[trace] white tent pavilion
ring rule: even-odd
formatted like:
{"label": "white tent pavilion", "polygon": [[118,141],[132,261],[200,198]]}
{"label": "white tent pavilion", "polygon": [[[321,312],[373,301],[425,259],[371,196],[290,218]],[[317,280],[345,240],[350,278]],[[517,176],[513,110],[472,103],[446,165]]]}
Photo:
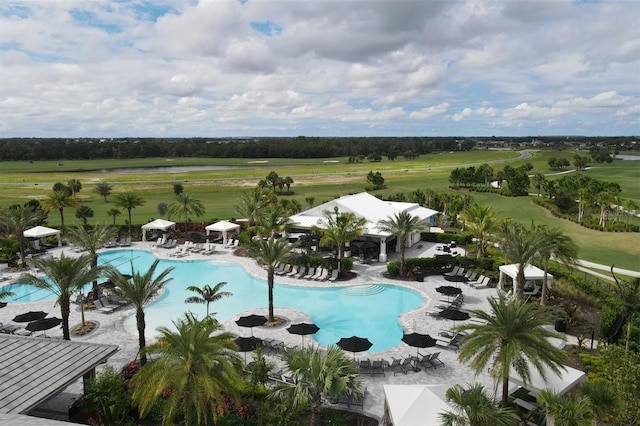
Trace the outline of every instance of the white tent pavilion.
{"label": "white tent pavilion", "polygon": [[59,230],[42,226],[37,226],[26,230],[22,233],[25,238],[34,238],[35,240],[34,244],[36,249],[39,248],[39,243],[40,239],[45,237],[50,236],[56,235],[58,244],[58,247],[62,246],[61,237],[60,238],[61,231]]}
{"label": "white tent pavilion", "polygon": [[224,220],[211,224],[205,227],[206,235],[209,236],[211,231],[217,232],[221,232],[223,237],[223,244],[227,245],[227,237],[229,232],[238,231],[241,229],[240,225]]}
{"label": "white tent pavilion", "polygon": [[[507,276],[515,281],[518,272],[519,264],[512,264],[508,265],[503,265],[499,267],[500,272],[498,288],[502,289],[504,287],[504,283]],[[542,282],[544,279],[544,271],[537,267],[529,264],[525,265],[525,281],[538,281]],[[553,277],[553,275],[547,273],[547,287],[551,288]]]}
{"label": "white tent pavilion", "polygon": [[153,221],[146,224],[142,226],[143,233],[142,240],[146,242],[146,230],[157,230],[166,231],[171,228],[175,226],[176,223],[174,222],[161,219],[157,219]]}
{"label": "white tent pavilion", "polygon": [[384,385],[385,401],[385,412],[381,425],[406,426],[438,426],[442,424],[440,414],[446,411],[451,411],[451,407],[446,403],[444,395],[446,391],[447,386],[407,385]]}
{"label": "white tent pavilion", "polygon": [[509,380],[510,382],[526,389],[535,396],[543,389],[549,389],[561,396],[572,389],[584,380],[586,376],[584,372],[568,366],[561,366],[560,374],[555,373],[545,366],[544,369],[546,380],[542,378],[542,376],[534,366],[529,363],[530,373],[530,380],[525,384],[521,376],[511,369]]}

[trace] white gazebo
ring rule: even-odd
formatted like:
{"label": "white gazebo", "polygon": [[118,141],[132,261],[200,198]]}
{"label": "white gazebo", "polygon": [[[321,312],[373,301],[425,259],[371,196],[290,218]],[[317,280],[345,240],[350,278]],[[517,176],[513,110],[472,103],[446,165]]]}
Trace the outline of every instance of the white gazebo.
{"label": "white gazebo", "polygon": [[417,385],[384,385],[385,403],[382,425],[405,426],[438,426],[442,424],[442,420],[439,415],[446,411],[451,411],[451,407],[446,403],[444,394],[446,391],[447,386],[437,386]]}
{"label": "white gazebo", "polygon": [[528,390],[531,394],[535,396],[543,389],[549,389],[561,396],[572,389],[580,383],[585,380],[586,376],[584,372],[565,365],[560,366],[560,374],[555,373],[544,364],[543,369],[545,378],[543,378],[539,371],[530,363],[527,364],[530,370],[530,381],[525,382],[521,376],[511,369],[509,377],[509,381]]}
{"label": "white gazebo", "polygon": [[[512,264],[508,265],[503,265],[499,267],[500,272],[498,288],[502,289],[504,287],[504,283],[507,276],[515,281],[518,272],[519,264]],[[524,271],[525,275],[525,281],[532,281],[530,282],[538,281],[542,282],[544,279],[544,271],[537,267],[529,264],[527,264]],[[553,277],[553,275],[547,273],[547,287],[551,288]]]}
{"label": "white gazebo", "polygon": [[142,226],[143,235],[141,240],[146,241],[146,230],[160,230],[164,232],[174,227],[177,223],[170,221],[161,219],[157,219]]}
{"label": "white gazebo", "polygon": [[238,231],[240,230],[241,226],[237,224],[224,220],[211,224],[205,227],[206,235],[209,236],[211,231],[217,232],[221,232],[223,237],[223,244],[227,245],[227,236],[229,232]]}
{"label": "white gazebo", "polygon": [[37,250],[39,246],[40,239],[46,237],[56,235],[58,244],[58,247],[62,246],[61,237],[60,238],[61,231],[59,230],[42,226],[37,226],[26,230],[22,233],[25,238],[31,238],[35,239],[34,244]]}

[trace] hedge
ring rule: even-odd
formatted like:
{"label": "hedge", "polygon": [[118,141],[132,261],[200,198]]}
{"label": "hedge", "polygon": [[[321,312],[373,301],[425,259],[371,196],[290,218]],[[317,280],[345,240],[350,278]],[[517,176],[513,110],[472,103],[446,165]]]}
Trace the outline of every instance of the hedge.
{"label": "hedge", "polygon": [[454,240],[456,244],[462,245],[466,245],[471,243],[473,238],[472,234],[466,233],[461,234],[445,233],[421,233],[421,240],[429,242],[433,242],[447,244]]}

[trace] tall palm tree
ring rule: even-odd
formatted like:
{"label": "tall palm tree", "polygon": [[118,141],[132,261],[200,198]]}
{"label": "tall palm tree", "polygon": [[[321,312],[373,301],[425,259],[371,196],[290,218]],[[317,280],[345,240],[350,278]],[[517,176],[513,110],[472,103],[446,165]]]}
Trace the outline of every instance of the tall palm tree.
{"label": "tall palm tree", "polygon": [[[117,235],[117,230],[108,226],[98,225],[89,230],[81,226],[70,228],[66,236],[67,239],[74,244],[87,250],[92,260],[92,267],[98,267],[98,250],[102,248],[109,240]],[[97,296],[97,278],[93,282],[93,293],[96,298]]]}
{"label": "tall palm tree", "polygon": [[312,229],[321,235],[320,245],[327,247],[337,247],[338,253],[338,271],[341,271],[341,260],[343,256],[343,244],[350,242],[363,233],[366,222],[366,218],[357,217],[353,212],[339,212],[338,207],[335,207],[333,213],[327,210],[323,211],[324,218],[318,226]]}
{"label": "tall palm tree", "polygon": [[10,206],[0,211],[0,224],[6,228],[11,234],[15,235],[18,242],[21,258],[21,263],[23,268],[26,268],[26,251],[25,246],[24,231],[38,223],[44,218],[43,214],[28,206]]}
{"label": "tall palm tree", "polygon": [[627,331],[625,341],[625,354],[629,353],[631,337],[631,333],[636,316],[640,314],[640,277],[635,277],[629,282],[618,280],[614,273],[614,268],[612,264],[611,269],[612,275],[616,283],[616,292],[619,300],[622,304],[623,315],[625,316],[627,325]]}
{"label": "tall palm tree", "polygon": [[487,237],[498,229],[498,212],[496,212],[489,206],[482,206],[478,204],[472,204],[461,212],[461,217],[464,222],[466,227],[476,240],[477,248],[476,258],[486,257],[487,253]]}
{"label": "tall palm tree", "polygon": [[570,237],[557,227],[549,227],[544,225],[537,228],[542,237],[542,243],[539,249],[539,255],[543,261],[544,272],[540,304],[545,306],[548,287],[547,282],[549,262],[551,258],[555,258],[566,264],[570,265],[575,263],[578,255],[578,247],[571,237]]}
{"label": "tall palm tree", "polygon": [[362,395],[362,383],[356,362],[337,346],[331,345],[325,352],[313,347],[290,349],[284,357],[289,370],[297,385],[280,387],[272,393],[271,398],[288,400],[295,406],[304,406],[311,405],[310,425],[315,425],[317,413],[322,404],[322,399],[336,397],[347,394],[351,394],[358,397]]}
{"label": "tall palm tree", "polygon": [[94,217],[94,211],[89,206],[85,205],[80,205],[77,209],[75,214],[76,218],[81,219],[84,225],[87,225],[88,221],[88,219]]}
{"label": "tall palm tree", "polygon": [[264,208],[258,219],[257,224],[258,235],[271,238],[275,238],[279,234],[291,226],[291,221],[288,216],[286,210],[279,204],[273,204],[269,205],[265,210]]}
{"label": "tall palm tree", "polygon": [[64,233],[65,228],[64,221],[64,209],[67,207],[78,207],[79,203],[69,192],[62,190],[59,191],[54,191],[50,194],[42,201],[41,205],[44,211],[48,212],[56,209],[59,211],[61,220],[61,228]]}
{"label": "tall palm tree", "polygon": [[80,181],[78,179],[72,178],[74,179],[69,180],[67,184],[70,189],[71,189],[74,199],[77,199],[77,193],[82,189],[82,185]]}
{"label": "tall palm tree", "polygon": [[450,405],[454,406],[456,412],[448,411],[441,414],[442,426],[507,426],[515,425],[516,421],[514,417],[515,413],[510,407],[497,407],[495,402],[491,397],[487,395],[483,386],[479,384],[474,384],[468,389],[464,389],[460,384],[446,390],[446,397]]}
{"label": "tall palm tree", "polygon": [[274,276],[275,270],[278,265],[282,263],[287,263],[291,257],[291,250],[296,246],[291,244],[285,239],[267,238],[269,239],[258,239],[250,249],[250,255],[256,260],[258,264],[264,267],[267,271],[268,297],[268,321],[272,323],[275,319],[274,317],[273,298]]}
{"label": "tall palm tree", "polygon": [[252,238],[256,231],[256,225],[266,206],[275,202],[276,196],[270,191],[257,187],[251,190],[243,192],[240,198],[240,204],[236,205],[235,208],[237,213],[247,220],[247,230],[249,234],[249,244],[252,245]]}
{"label": "tall palm tree", "polygon": [[82,255],[78,257],[65,257],[63,252],[59,258],[37,258],[33,259],[34,266],[42,271],[45,277],[28,273],[24,274],[20,277],[20,281],[26,284],[31,285],[37,288],[46,290],[56,295],[57,299],[57,303],[60,307],[62,319],[63,337],[66,340],[70,340],[69,322],[70,308],[70,299],[73,293],[81,290],[84,285],[95,280],[106,271],[106,267],[101,266],[97,267],[92,267],[92,258],[88,255]]}
{"label": "tall palm tree", "polygon": [[473,315],[485,321],[487,324],[467,324],[457,327],[458,331],[469,332],[462,340],[462,345],[458,357],[461,362],[470,362],[470,367],[478,373],[484,371],[488,365],[493,375],[502,382],[502,405],[506,408],[508,401],[509,375],[512,367],[528,383],[531,374],[529,363],[544,376],[544,365],[548,366],[553,372],[558,373],[562,362],[566,356],[564,352],[552,345],[546,338],[550,337],[561,338],[557,333],[541,328],[546,322],[537,317],[532,306],[519,299],[508,300],[503,294],[497,298],[489,298],[490,312],[480,311],[471,311]]}
{"label": "tall palm tree", "polygon": [[95,187],[93,192],[94,192],[98,194],[104,198],[104,202],[106,203],[107,201],[107,197],[111,194],[112,190],[112,186],[109,183],[105,182],[98,182]]}
{"label": "tall palm tree", "polygon": [[218,282],[215,286],[205,285],[201,288],[194,286],[188,286],[186,290],[197,293],[197,296],[192,296],[185,299],[185,303],[202,303],[206,304],[206,316],[209,316],[209,304],[219,300],[223,297],[228,297],[234,295],[230,292],[221,290],[228,282]]}
{"label": "tall palm tree", "polygon": [[550,389],[543,389],[538,393],[537,398],[538,403],[543,409],[546,420],[553,419],[551,424],[559,426],[591,426],[593,419],[593,411],[589,399],[584,396],[578,396],[558,395]]}
{"label": "tall palm tree", "polygon": [[128,213],[128,235],[130,239],[132,236],[132,209],[144,205],[144,201],[142,197],[138,194],[131,191],[120,193],[115,194],[113,201],[114,205],[123,209],[126,209]]}
{"label": "tall palm tree", "polygon": [[122,212],[118,209],[114,208],[110,209],[106,212],[107,215],[112,217],[112,224],[115,225],[116,223],[116,219],[121,213]]}
{"label": "tall palm tree", "polygon": [[205,208],[201,200],[196,199],[187,193],[181,193],[177,194],[174,202],[169,205],[167,215],[168,219],[177,218],[184,220],[184,231],[186,236],[188,228],[188,223],[191,216],[199,217],[203,216],[205,212]]}
{"label": "tall palm tree", "polygon": [[429,228],[429,224],[421,221],[421,219],[417,216],[412,216],[409,212],[403,211],[396,214],[391,218],[379,221],[377,225],[378,229],[396,236],[398,240],[398,244],[400,252],[400,275],[404,277],[406,266],[405,260],[406,244],[407,240],[412,234],[426,230]]}
{"label": "tall palm tree", "polygon": [[142,350],[146,347],[145,330],[145,317],[144,306],[151,301],[160,289],[173,278],[168,277],[175,267],[167,268],[155,276],[159,260],[155,260],[148,270],[142,274],[137,271],[133,271],[133,276],[129,279],[114,269],[108,273],[108,277],[116,286],[114,292],[121,297],[129,302],[134,306],[136,313],[136,322],[138,333],[140,354],[141,356],[141,365],[146,364],[147,360],[146,353]]}
{"label": "tall palm tree", "polygon": [[176,331],[161,326],[157,329],[161,336],[157,342],[145,348],[142,354],[159,354],[158,358],[142,367],[132,378],[131,383],[134,388],[132,399],[138,405],[141,416],[147,415],[160,399],[164,399],[162,406],[162,425],[174,425],[178,413],[182,413],[184,425],[208,424],[211,420],[215,421],[224,410],[225,401],[223,393],[238,401],[238,385],[241,381],[241,360],[235,351],[237,347],[232,333],[221,331],[221,326],[212,316],[199,320],[189,312],[182,318],[173,322]]}
{"label": "tall palm tree", "polygon": [[521,224],[509,219],[502,222],[500,232],[501,240],[500,245],[506,260],[510,262],[518,264],[518,271],[516,276],[515,293],[516,297],[521,297],[524,291],[525,279],[524,271],[527,265],[531,263],[539,254],[540,249],[543,247],[544,243],[542,236],[536,229],[533,222],[530,229],[526,228]]}

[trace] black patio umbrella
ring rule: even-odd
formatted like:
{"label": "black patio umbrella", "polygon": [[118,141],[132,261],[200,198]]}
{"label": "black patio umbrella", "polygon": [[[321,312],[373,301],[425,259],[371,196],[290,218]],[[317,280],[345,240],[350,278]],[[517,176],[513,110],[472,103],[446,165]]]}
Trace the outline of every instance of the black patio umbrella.
{"label": "black patio umbrella", "polygon": [[287,331],[292,334],[296,334],[301,336],[301,346],[304,347],[304,342],[303,340],[305,335],[313,334],[319,331],[319,327],[312,323],[306,323],[302,323],[294,324],[288,327]]}
{"label": "black patio umbrella", "polygon": [[252,335],[253,337],[253,327],[260,326],[267,322],[267,318],[262,315],[251,314],[246,316],[240,317],[237,321],[236,319],[236,324],[241,327],[247,327],[251,328]]}
{"label": "black patio umbrella", "polygon": [[[435,347],[437,341],[429,335],[414,332],[410,334],[404,334],[401,340],[410,346],[417,348],[417,357],[419,348]],[[418,367],[413,368],[417,371],[419,371]]]}
{"label": "black patio umbrella", "polygon": [[13,319],[14,322],[30,322],[32,321],[44,319],[47,315],[47,313],[42,311],[31,311],[15,316]]}
{"label": "black patio umbrella", "polygon": [[252,336],[250,337],[239,337],[234,340],[238,346],[238,350],[245,353],[245,364],[246,362],[246,353],[254,350],[262,345],[262,339]]}
{"label": "black patio umbrella", "polygon": [[464,282],[468,280],[464,275],[445,275],[444,277],[446,281],[453,282]]}
{"label": "black patio umbrella", "polygon": [[366,351],[373,345],[367,338],[363,338],[355,336],[352,336],[347,338],[342,338],[337,342],[337,346],[341,348],[346,351],[352,352],[355,360],[355,353],[358,352]]}
{"label": "black patio umbrella", "polygon": [[470,319],[470,314],[466,312],[461,311],[457,309],[449,308],[440,311],[439,316],[443,318],[455,321],[462,321]]}
{"label": "black patio umbrella", "polygon": [[435,289],[439,293],[449,296],[457,295],[462,293],[462,289],[458,288],[459,287],[450,286],[446,285],[448,286],[440,286]]}
{"label": "black patio umbrella", "polygon": [[45,331],[57,326],[63,321],[59,318],[55,317],[49,317],[51,318],[46,318],[30,322],[25,328],[29,331],[33,332],[40,331]]}
{"label": "black patio umbrella", "polygon": [[5,302],[0,302],[0,308],[3,308],[7,306],[7,303]]}

